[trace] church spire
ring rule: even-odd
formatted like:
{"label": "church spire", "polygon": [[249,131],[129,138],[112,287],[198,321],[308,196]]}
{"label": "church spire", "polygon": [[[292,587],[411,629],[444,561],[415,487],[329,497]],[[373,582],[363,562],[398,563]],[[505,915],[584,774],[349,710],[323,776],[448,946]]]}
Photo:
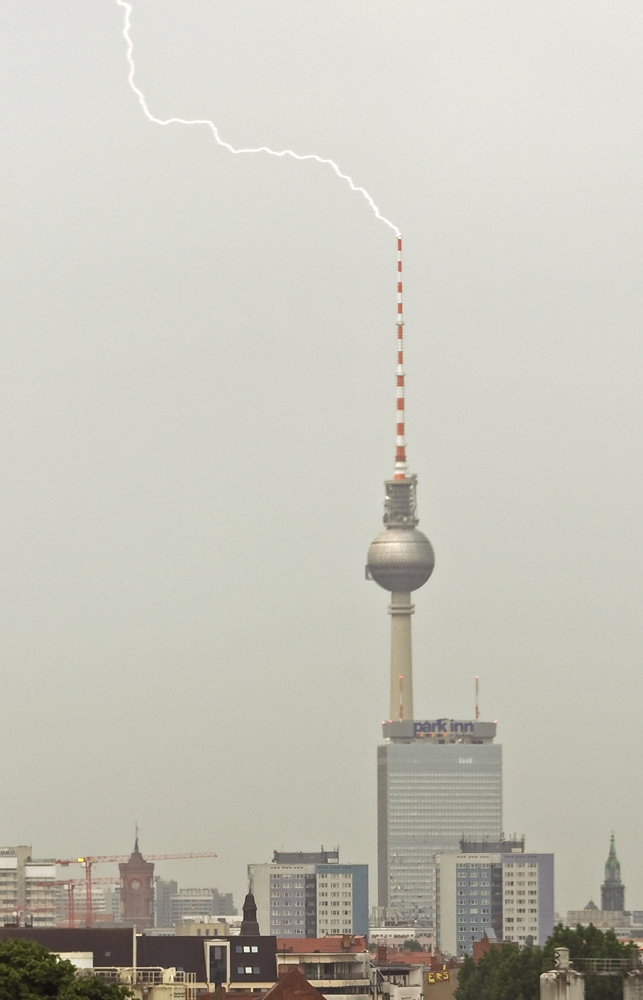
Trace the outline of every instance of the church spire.
{"label": "church spire", "polygon": [[624,911],[624,886],[621,880],[621,873],[620,864],[616,853],[614,833],[612,831],[608,858],[605,864],[605,879],[601,889],[601,910],[606,911]]}

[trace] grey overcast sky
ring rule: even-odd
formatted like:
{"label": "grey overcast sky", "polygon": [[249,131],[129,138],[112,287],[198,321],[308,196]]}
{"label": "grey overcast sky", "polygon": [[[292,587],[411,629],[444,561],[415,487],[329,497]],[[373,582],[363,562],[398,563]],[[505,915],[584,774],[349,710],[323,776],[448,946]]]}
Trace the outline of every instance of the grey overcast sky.
{"label": "grey overcast sky", "polygon": [[[218,850],[218,860],[159,865],[159,873],[242,895],[247,862],[270,860],[272,849],[341,845],[343,859],[375,865],[375,750],[388,704],[388,595],[364,578],[365,551],[381,525],[383,486],[394,456],[395,238],[327,167],[262,156],[235,157],[216,146],[207,129],[151,125],[128,88],[121,11],[113,0],[20,0],[2,12],[2,346],[0,372],[2,723],[0,730],[0,843],[32,843],[37,857],[128,851],[137,818],[147,852]],[[416,600],[414,627],[416,715],[471,717],[475,674],[480,674],[482,717],[497,719],[505,756],[504,831],[526,834],[528,849],[555,852],[558,911],[596,900],[613,828],[630,906],[643,908],[641,663],[643,651],[642,290],[643,8],[630,0],[260,0],[133,0],[132,31],[140,85],[155,115],[212,118],[231,144],[286,147],[334,158],[404,232],[409,459],[418,476],[421,525],[437,549],[436,572]]]}

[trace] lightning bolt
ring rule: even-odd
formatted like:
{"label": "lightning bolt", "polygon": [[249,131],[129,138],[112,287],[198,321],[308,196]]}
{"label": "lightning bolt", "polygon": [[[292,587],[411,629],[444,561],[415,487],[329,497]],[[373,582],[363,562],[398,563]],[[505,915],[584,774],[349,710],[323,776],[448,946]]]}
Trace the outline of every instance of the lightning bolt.
{"label": "lightning bolt", "polygon": [[129,86],[137,98],[143,112],[150,122],[165,126],[172,124],[207,126],[211,131],[217,144],[235,155],[263,153],[277,157],[290,157],[299,161],[313,160],[332,169],[339,178],[347,182],[350,188],[364,197],[377,219],[392,229],[399,238],[401,232],[389,219],[382,215],[372,197],[364,187],[356,185],[350,176],[342,172],[336,163],[331,159],[312,154],[301,155],[289,149],[275,150],[265,146],[254,148],[236,148],[221,138],[217,127],[212,121],[205,119],[186,120],[176,117],[161,119],[152,114],[143,93],[135,83],[136,68],[133,56],[134,47],[131,36],[131,18],[133,6],[125,0],[116,0],[117,5],[124,10],[123,36],[126,44],[126,56],[129,68],[128,79]]}

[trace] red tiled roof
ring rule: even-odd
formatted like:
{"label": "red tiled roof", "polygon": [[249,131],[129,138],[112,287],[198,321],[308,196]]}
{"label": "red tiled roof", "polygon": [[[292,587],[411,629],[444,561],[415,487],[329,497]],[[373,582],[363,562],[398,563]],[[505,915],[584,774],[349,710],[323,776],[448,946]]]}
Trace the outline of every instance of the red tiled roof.
{"label": "red tiled roof", "polygon": [[277,952],[286,952],[295,954],[316,953],[328,954],[333,953],[355,953],[367,951],[366,937],[362,936],[337,935],[335,936],[326,936],[322,938],[305,938],[301,937],[289,938],[277,938]]}
{"label": "red tiled roof", "polygon": [[265,999],[276,1000],[324,1000],[323,994],[310,984],[300,971],[298,965],[293,965],[289,972],[263,995]]}

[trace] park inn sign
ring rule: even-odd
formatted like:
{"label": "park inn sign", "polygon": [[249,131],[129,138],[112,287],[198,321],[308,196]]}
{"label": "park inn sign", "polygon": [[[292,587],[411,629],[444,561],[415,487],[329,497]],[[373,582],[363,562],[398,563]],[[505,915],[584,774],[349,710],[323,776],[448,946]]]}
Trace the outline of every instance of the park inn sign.
{"label": "park inn sign", "polygon": [[388,739],[409,741],[407,740],[425,739],[451,742],[465,737],[465,741],[476,740],[490,741],[496,736],[496,722],[482,722],[475,720],[456,720],[445,717],[431,720],[407,720],[383,722],[383,736]]}

